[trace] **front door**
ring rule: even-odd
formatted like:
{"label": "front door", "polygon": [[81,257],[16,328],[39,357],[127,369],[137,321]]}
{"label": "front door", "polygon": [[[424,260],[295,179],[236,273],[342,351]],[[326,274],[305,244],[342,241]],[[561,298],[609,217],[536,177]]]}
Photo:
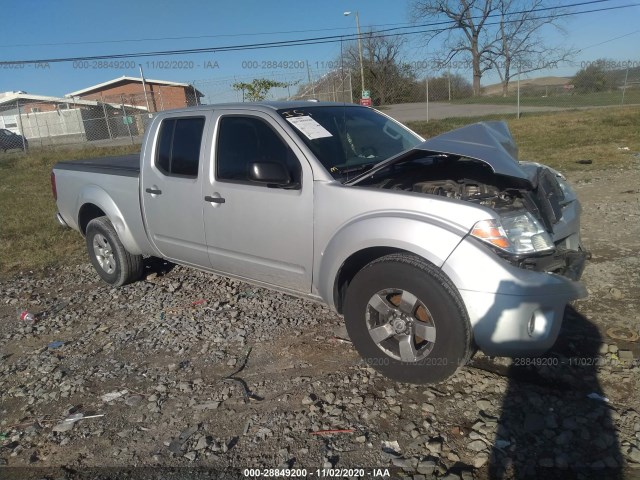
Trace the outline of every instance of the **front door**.
{"label": "front door", "polygon": [[202,180],[205,170],[204,161],[208,153],[206,138],[207,116],[211,116],[210,112],[198,112],[189,114],[177,115],[163,120],[159,127],[153,147],[146,146],[143,170],[141,176],[141,194],[147,231],[150,240],[165,258],[203,267],[209,267],[203,220]]}
{"label": "front door", "polygon": [[[313,179],[310,165],[286,131],[261,112],[248,114],[244,111],[226,111],[215,116],[216,134],[213,161],[203,188],[205,195],[204,224],[211,265],[215,270],[302,292],[311,292],[313,253]],[[249,165],[255,162],[280,163],[289,174],[290,184],[278,187],[249,180]]]}

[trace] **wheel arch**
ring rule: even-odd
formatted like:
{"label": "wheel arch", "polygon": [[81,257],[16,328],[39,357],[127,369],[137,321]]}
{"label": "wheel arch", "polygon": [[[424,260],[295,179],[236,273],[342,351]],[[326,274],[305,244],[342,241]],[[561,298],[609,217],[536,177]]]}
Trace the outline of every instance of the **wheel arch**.
{"label": "wheel arch", "polygon": [[94,219],[102,216],[106,216],[106,214],[101,208],[94,204],[89,202],[81,205],[78,215],[78,226],[83,236],[86,236],[86,229],[89,222]]}
{"label": "wheel arch", "polygon": [[394,253],[407,253],[440,268],[450,254],[455,249],[462,237],[459,233],[446,229],[441,226],[428,223],[421,219],[394,217],[377,217],[355,222],[345,227],[335,234],[321,255],[317,287],[321,297],[339,313],[342,313],[344,296],[349,283],[364,266],[380,257]]}
{"label": "wheel arch", "polygon": [[344,300],[348,286],[357,273],[368,264],[381,257],[395,253],[412,253],[405,250],[391,247],[369,247],[354,253],[346,259],[340,267],[335,278],[333,290],[333,301],[337,312],[342,314]]}
{"label": "wheel arch", "polygon": [[141,255],[142,251],[132,234],[131,229],[120,209],[108,193],[100,187],[95,185],[87,185],[81,190],[77,200],[77,206],[78,216],[77,218],[79,231],[85,236],[87,226],[90,221],[101,216],[106,216],[112,224],[120,240],[128,252]]}

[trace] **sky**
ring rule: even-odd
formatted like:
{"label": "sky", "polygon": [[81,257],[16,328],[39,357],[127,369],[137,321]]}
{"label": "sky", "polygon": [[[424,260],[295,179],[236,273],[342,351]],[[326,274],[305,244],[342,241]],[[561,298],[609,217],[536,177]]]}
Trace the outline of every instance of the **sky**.
{"label": "sky", "polygon": [[[262,0],[206,1],[182,0],[178,2],[112,0],[108,2],[24,0],[4,0],[3,5],[4,17],[0,47],[0,61],[28,60],[226,46],[356,33],[354,12],[358,11],[362,31],[406,25],[411,21],[409,0],[327,0],[323,1],[291,0],[268,1]],[[141,64],[146,78],[193,83],[211,98],[218,89],[228,89],[233,79],[246,80],[259,77],[269,77],[286,81],[307,79],[328,71],[340,54],[340,43],[333,43],[272,49],[134,58],[111,61],[44,62],[36,65],[0,65],[0,91],[24,91],[34,94],[58,96],[125,75],[139,77]],[[549,44],[583,49],[572,64],[534,75],[572,75],[584,62],[603,57],[640,64],[640,2],[636,0],[612,0],[605,3],[573,8],[579,10],[634,4],[631,8],[573,16],[562,21],[566,36],[552,29],[543,32]],[[426,47],[423,36],[410,35],[403,54],[407,61],[419,62],[431,57],[438,48],[437,41]],[[498,82],[497,76],[490,73],[483,77],[483,85]],[[274,68],[270,62],[288,62]],[[469,79],[470,72],[461,72]]]}

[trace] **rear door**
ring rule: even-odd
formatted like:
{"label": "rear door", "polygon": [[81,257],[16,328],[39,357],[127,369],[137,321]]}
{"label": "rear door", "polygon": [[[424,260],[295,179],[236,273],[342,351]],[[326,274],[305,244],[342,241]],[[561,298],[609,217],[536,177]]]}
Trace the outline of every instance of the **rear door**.
{"label": "rear door", "polygon": [[205,158],[209,158],[209,142],[205,141],[211,134],[207,134],[211,112],[196,111],[177,114],[163,119],[156,132],[152,147],[148,146],[145,155],[141,178],[141,194],[146,228],[150,240],[165,258],[204,267],[209,267],[203,220],[203,205],[201,188],[204,171]]}

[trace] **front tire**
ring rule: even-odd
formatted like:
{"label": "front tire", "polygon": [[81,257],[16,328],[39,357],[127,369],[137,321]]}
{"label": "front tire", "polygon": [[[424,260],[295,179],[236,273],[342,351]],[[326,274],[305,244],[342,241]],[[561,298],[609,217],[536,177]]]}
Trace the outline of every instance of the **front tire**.
{"label": "front tire", "polygon": [[104,281],[115,287],[121,286],[136,281],[142,276],[143,269],[142,255],[133,255],[128,252],[120,241],[112,224],[107,217],[103,216],[91,220],[87,226],[86,233],[86,244],[90,260],[96,271]]}
{"label": "front tire", "polygon": [[467,312],[457,291],[449,279],[438,268],[418,257],[408,254],[392,254],[380,258],[370,263],[357,273],[347,290],[344,312],[347,330],[354,345],[366,363],[386,376],[396,381],[419,384],[435,383],[443,381],[455,373],[458,367],[467,363],[471,352],[471,329]]}

